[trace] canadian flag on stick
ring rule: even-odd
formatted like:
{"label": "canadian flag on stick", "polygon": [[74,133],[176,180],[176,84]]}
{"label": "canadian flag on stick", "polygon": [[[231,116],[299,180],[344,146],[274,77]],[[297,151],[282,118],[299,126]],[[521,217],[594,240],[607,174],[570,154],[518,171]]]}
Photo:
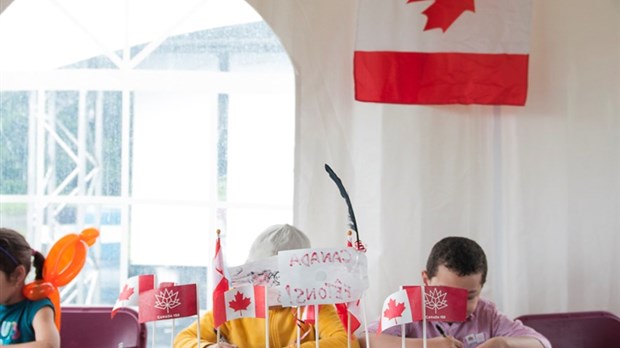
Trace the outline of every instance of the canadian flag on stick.
{"label": "canadian flag on stick", "polygon": [[[378,328],[379,333],[391,327],[416,321],[422,321],[424,312],[426,313],[426,320],[432,321],[461,322],[466,320],[467,290],[463,289],[443,286],[404,286],[403,289],[396,292],[387,297],[382,308],[380,324]],[[425,312],[422,306],[422,289],[424,289],[424,298]]]}
{"label": "canadian flag on stick", "polygon": [[[351,336],[361,325],[362,318],[361,301],[359,298],[358,300],[352,301],[348,303],[336,303],[335,306],[338,315],[345,329]],[[353,248],[361,252],[365,252],[366,248],[361,241],[356,241],[351,230],[349,230],[347,234],[347,241],[346,246]]]}
{"label": "canadian flag on stick", "polygon": [[304,307],[303,312],[301,319],[304,323],[306,323],[310,325],[314,325],[316,322],[316,310],[315,305],[308,305]]}
{"label": "canadian flag on stick", "polygon": [[217,234],[217,238],[215,248],[215,253],[212,265],[212,280],[214,285],[213,296],[213,312],[216,317],[223,315],[220,308],[216,306],[218,297],[223,295],[229,288],[229,282],[225,274],[224,267],[224,260],[222,252],[220,237],[220,231],[219,228],[216,232]]}
{"label": "canadian flag on stick", "polygon": [[140,294],[139,301],[139,323],[151,321],[173,319],[190,316],[197,314],[197,298],[196,283],[176,286],[165,286],[146,291]]}
{"label": "canadian flag on stick", "polygon": [[360,101],[408,104],[466,104],[525,105],[527,93],[529,50],[531,23],[532,0],[361,0],[360,5],[354,59],[355,99]]}
{"label": "canadian flag on stick", "polygon": [[413,316],[408,295],[406,290],[400,290],[388,296],[384,303],[381,314],[381,319],[378,328],[378,333],[380,333],[384,330],[393,326],[409,323],[413,321]]}
{"label": "canadian flag on stick", "polygon": [[121,307],[138,306],[139,302],[139,295],[144,292],[153,289],[155,286],[155,278],[153,274],[147,275],[139,275],[127,279],[111,312],[111,317],[112,319]]}
{"label": "canadian flag on stick", "polygon": [[246,286],[233,288],[223,293],[218,294],[215,299],[214,306],[214,326],[217,328],[227,321],[242,318],[265,318],[266,314],[265,303],[265,288],[261,286],[253,286],[250,285]]}

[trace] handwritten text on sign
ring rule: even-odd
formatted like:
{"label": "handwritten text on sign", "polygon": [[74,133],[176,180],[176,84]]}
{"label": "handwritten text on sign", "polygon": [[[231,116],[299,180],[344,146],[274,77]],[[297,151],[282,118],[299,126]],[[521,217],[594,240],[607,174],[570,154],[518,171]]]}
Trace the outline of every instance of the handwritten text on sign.
{"label": "handwritten text on sign", "polygon": [[281,301],[283,305],[293,306],[315,304],[330,304],[348,302],[359,299],[364,290],[368,288],[367,261],[365,254],[351,248],[319,248],[315,249],[301,249],[278,252],[278,261],[280,273],[281,291]]}

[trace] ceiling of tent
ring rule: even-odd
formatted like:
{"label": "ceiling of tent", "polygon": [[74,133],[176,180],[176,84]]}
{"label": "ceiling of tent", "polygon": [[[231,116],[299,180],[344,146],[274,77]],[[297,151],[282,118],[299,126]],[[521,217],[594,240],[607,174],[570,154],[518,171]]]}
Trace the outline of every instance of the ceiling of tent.
{"label": "ceiling of tent", "polygon": [[168,36],[262,20],[260,16],[243,0],[177,0],[172,7],[169,2],[145,0],[118,0],[96,1],[70,0],[11,0],[2,0],[2,12],[0,16],[0,70],[9,71],[34,70],[47,70],[69,65],[79,61],[103,54],[120,64],[122,60],[122,49],[148,43],[161,43]]}
{"label": "ceiling of tent", "polygon": [[0,0],[0,14],[11,4],[12,0]]}

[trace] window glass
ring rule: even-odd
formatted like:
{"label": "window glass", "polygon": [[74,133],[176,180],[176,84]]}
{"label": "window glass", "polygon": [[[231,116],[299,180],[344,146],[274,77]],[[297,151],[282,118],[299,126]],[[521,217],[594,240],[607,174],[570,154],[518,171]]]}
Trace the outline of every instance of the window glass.
{"label": "window glass", "polygon": [[[156,273],[158,282],[199,283],[200,306],[207,309],[211,285],[207,268],[213,257],[216,230],[221,228],[226,262],[231,265],[244,262],[252,239],[268,225],[292,222],[294,118],[294,71],[281,43],[257,13],[242,0],[178,0],[174,5],[143,0],[98,2],[63,0],[48,2],[25,0],[13,2],[0,16],[0,188],[0,219],[3,225],[23,232],[33,246],[45,252],[66,233],[77,233],[87,226],[98,226],[102,235],[89,251],[87,264],[75,281],[61,289],[63,305],[113,305],[124,279],[139,273]],[[170,346],[168,337],[162,346]]]}

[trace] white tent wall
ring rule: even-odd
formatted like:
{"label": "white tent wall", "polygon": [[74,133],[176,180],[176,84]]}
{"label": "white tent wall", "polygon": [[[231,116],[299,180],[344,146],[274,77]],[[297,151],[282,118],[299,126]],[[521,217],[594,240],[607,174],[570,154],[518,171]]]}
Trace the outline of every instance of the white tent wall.
{"label": "white tent wall", "polygon": [[354,102],[353,96],[352,63],[358,0],[246,0],[265,18],[287,49],[297,72],[298,111],[296,120],[295,223],[309,234],[315,246],[344,245],[347,219],[346,204],[324,170],[324,163],[330,164],[343,181],[352,199],[362,240],[368,245],[370,287],[366,302],[369,319],[378,316],[383,299],[403,284],[419,283],[428,252],[436,241],[447,235],[463,235],[477,240],[486,251],[491,269],[482,295],[495,301],[508,316],[530,313],[601,309],[620,313],[620,181],[620,2],[613,0],[584,1],[570,0],[534,0],[528,100],[526,107],[460,106],[408,106]]}

